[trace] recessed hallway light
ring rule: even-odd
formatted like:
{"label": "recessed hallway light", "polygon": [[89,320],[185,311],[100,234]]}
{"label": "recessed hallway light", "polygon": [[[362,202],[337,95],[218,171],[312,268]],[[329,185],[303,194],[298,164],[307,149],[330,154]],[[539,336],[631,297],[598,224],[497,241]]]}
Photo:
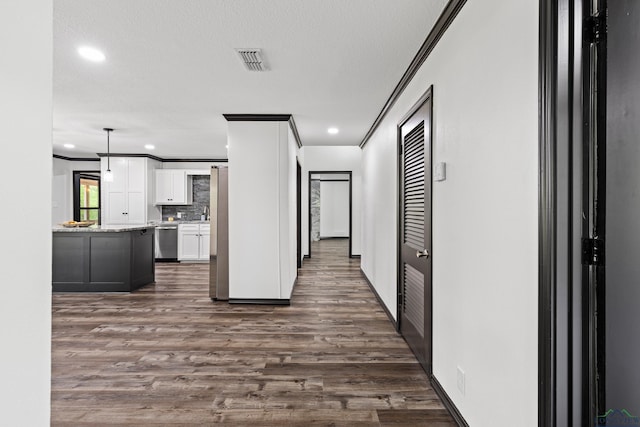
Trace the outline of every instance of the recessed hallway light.
{"label": "recessed hallway light", "polygon": [[75,148],[75,145],[74,144],[66,143],[63,146],[66,148],[71,149]]}
{"label": "recessed hallway light", "polygon": [[339,133],[339,129],[335,127],[329,127],[327,131],[328,133],[334,135],[338,133]]}
{"label": "recessed hallway light", "polygon": [[94,62],[103,62],[106,58],[103,52],[95,48],[87,46],[82,46],[78,48],[78,54],[85,59]]}
{"label": "recessed hallway light", "polygon": [[151,150],[155,149],[155,146],[151,144],[147,144],[143,147],[146,149]]}

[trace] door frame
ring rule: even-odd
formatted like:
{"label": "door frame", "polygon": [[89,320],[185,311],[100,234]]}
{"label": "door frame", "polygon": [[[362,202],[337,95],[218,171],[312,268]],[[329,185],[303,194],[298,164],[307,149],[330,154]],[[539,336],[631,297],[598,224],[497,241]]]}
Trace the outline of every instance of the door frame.
{"label": "door frame", "polygon": [[353,183],[352,171],[308,171],[308,256],[310,259],[312,254],[311,247],[311,235],[312,223],[311,200],[311,174],[331,174],[338,175],[336,174],[348,175],[349,187],[349,226],[348,249],[348,254],[349,258],[355,258],[352,252],[353,224],[352,212],[353,208],[353,189],[352,191]]}
{"label": "door frame", "polygon": [[[397,332],[401,334],[402,318],[401,314],[403,293],[402,284],[402,271],[400,267],[402,262],[402,238],[403,234],[402,227],[402,175],[402,140],[401,127],[424,105],[427,100],[431,99],[431,105],[429,129],[430,139],[429,143],[428,168],[425,163],[425,167],[429,174],[425,173],[425,181],[429,178],[430,182],[429,200],[425,200],[425,210],[430,209],[429,222],[424,224],[430,228],[428,247],[433,249],[432,229],[433,217],[433,195],[433,172],[432,167],[433,139],[433,84],[427,90],[400,120],[397,126],[397,179],[398,186],[397,213],[396,265],[397,281],[396,316],[397,320],[395,325]],[[429,326],[425,328],[425,340],[429,339],[427,356],[429,364],[427,368],[421,365],[431,379],[433,368],[433,298],[432,294],[433,286],[433,270],[432,262],[425,277],[431,284],[429,292],[424,292],[428,302],[424,307],[425,311],[425,322]],[[431,259],[434,254],[430,254]]]}
{"label": "door frame", "polygon": [[599,362],[593,359],[589,342],[590,332],[595,326],[590,311],[588,292],[583,292],[590,287],[588,269],[582,265],[583,212],[587,179],[589,141],[588,136],[590,122],[588,113],[589,69],[585,64],[589,51],[589,43],[584,41],[594,28],[588,20],[591,0],[539,0],[539,47],[539,249],[538,346],[538,426],[593,425],[595,421],[598,395],[594,386],[594,365]]}
{"label": "door frame", "polygon": [[296,159],[296,217],[297,239],[297,267],[298,269],[302,267],[302,222],[302,167],[300,163],[299,159]]}
{"label": "door frame", "polygon": [[98,189],[99,193],[98,198],[99,202],[98,215],[98,224],[102,224],[102,179],[100,170],[74,170],[72,173],[72,189],[73,211],[73,218],[78,222],[80,213],[79,206],[80,199],[79,188],[79,183],[81,178],[86,178],[93,179],[98,181]]}

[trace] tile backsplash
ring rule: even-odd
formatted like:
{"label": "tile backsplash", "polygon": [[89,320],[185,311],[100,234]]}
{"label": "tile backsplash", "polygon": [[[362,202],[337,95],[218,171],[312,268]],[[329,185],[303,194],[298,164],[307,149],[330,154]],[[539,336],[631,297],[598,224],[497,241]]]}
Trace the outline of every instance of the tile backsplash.
{"label": "tile backsplash", "polygon": [[170,217],[177,219],[177,213],[182,211],[182,220],[199,220],[204,211],[204,208],[210,206],[210,176],[206,175],[194,175],[192,184],[193,186],[193,202],[191,205],[169,206],[162,206],[162,218],[165,222]]}

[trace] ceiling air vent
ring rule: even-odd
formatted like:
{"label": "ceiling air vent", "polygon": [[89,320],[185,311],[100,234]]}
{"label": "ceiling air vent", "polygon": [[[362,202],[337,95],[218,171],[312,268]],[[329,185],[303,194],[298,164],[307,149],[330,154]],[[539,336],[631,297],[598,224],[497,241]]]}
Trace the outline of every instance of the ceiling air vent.
{"label": "ceiling air vent", "polygon": [[267,69],[262,56],[260,49],[235,49],[238,53],[246,68],[251,71],[266,71]]}

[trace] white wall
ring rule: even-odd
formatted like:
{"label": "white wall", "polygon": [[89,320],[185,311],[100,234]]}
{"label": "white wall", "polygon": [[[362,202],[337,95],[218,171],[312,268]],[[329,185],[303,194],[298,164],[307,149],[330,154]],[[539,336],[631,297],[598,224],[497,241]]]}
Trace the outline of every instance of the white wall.
{"label": "white wall", "polygon": [[0,356],[0,417],[2,425],[29,426],[49,426],[50,402],[51,281],[51,249],[52,105],[52,0],[47,0],[0,1],[0,111],[1,143],[4,160],[0,169],[0,199],[18,210],[12,211],[3,210],[4,225],[0,250],[0,270],[3,276],[0,291],[0,340],[3,350]]}
{"label": "white wall", "polygon": [[303,171],[302,180],[302,246],[304,254],[309,255],[309,226],[308,221],[309,185],[308,180],[310,171],[352,171],[352,217],[352,254],[358,256],[361,252],[362,230],[362,171],[362,150],[356,146],[303,146],[300,150],[299,156],[302,160],[302,167]]}
{"label": "white wall", "polygon": [[56,158],[52,158],[53,171],[52,176],[52,225],[56,225],[69,220],[73,219],[73,171],[100,171],[100,161],[72,161]]}
{"label": "white wall", "polygon": [[[537,199],[538,195],[537,106],[538,4],[524,0],[487,0],[480,2],[467,2],[453,23],[363,150],[363,238],[362,267],[391,312],[396,314],[397,125],[401,118],[430,86],[434,84],[434,162],[447,162],[447,180],[433,184],[433,372],[471,426],[537,426],[537,259]],[[466,373],[466,393],[462,394],[456,386],[457,365]]]}
{"label": "white wall", "polygon": [[229,297],[237,299],[289,299],[296,273],[295,160],[295,149],[289,136],[289,126],[287,122],[234,122],[228,122],[229,160]]}
{"label": "white wall", "polygon": [[349,182],[343,181],[320,181],[320,238],[333,237],[349,237]]}

